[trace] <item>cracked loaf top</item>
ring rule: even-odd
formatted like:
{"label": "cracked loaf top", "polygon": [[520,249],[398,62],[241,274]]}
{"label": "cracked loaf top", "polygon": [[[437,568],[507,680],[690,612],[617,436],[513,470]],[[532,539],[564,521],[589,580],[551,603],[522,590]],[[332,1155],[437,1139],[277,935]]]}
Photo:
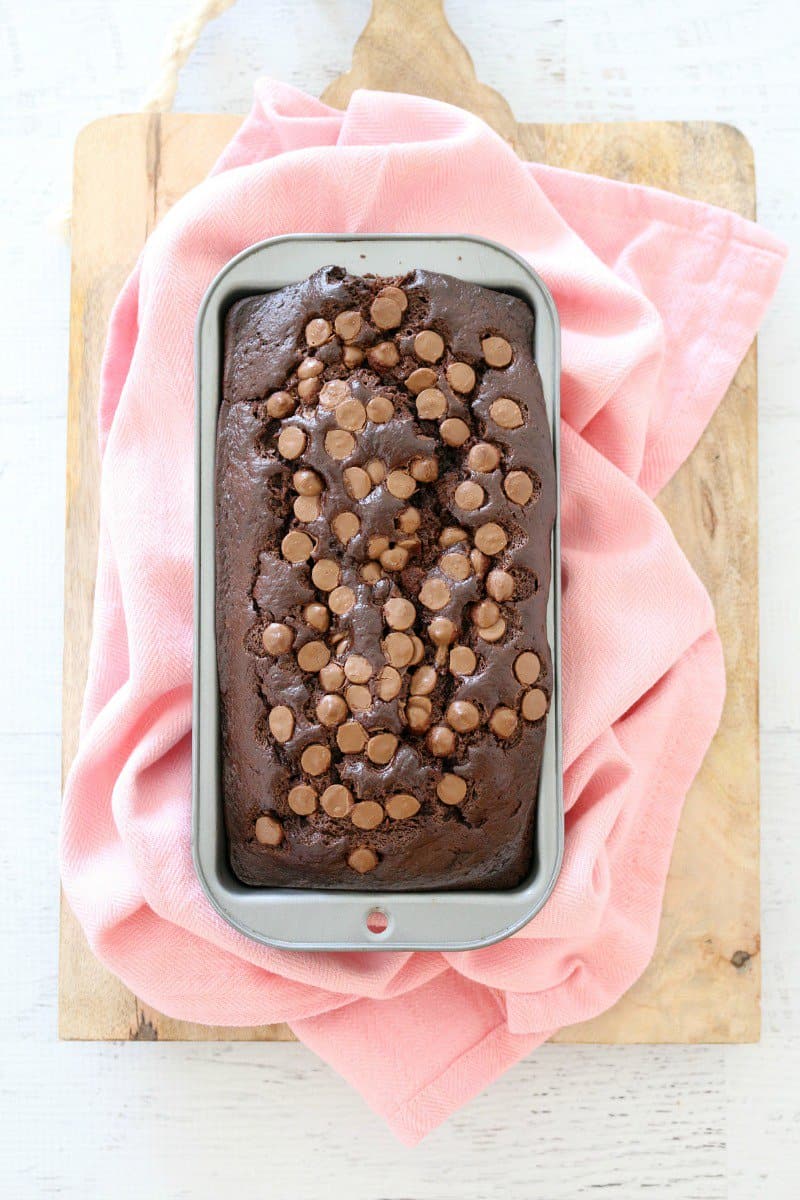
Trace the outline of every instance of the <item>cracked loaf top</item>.
{"label": "cracked loaf top", "polygon": [[376,890],[508,888],[521,882],[530,869],[538,778],[553,680],[545,629],[555,497],[553,453],[539,375],[532,354],[533,315],[525,303],[508,295],[420,269],[398,279],[353,276],[328,266],[300,284],[238,301],[226,316],[223,390],[217,440],[216,621],[223,743],[224,808],[233,870],[247,884]]}

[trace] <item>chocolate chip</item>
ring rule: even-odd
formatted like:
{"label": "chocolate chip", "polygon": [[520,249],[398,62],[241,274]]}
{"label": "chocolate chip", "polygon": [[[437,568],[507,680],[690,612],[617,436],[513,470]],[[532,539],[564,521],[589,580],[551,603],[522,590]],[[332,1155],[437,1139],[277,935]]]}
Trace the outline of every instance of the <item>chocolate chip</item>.
{"label": "chocolate chip", "polygon": [[538,721],[545,715],[548,705],[548,700],[546,695],[541,689],[533,688],[524,694],[522,700],[522,713],[524,718],[529,721]]}
{"label": "chocolate chip", "polygon": [[326,451],[331,458],[338,461],[346,459],[354,451],[356,444],[356,439],[349,431],[338,429],[333,429],[326,432],[324,444]]}
{"label": "chocolate chip", "polygon": [[394,298],[384,294],[376,297],[371,306],[370,311],[371,318],[376,327],[381,330],[396,329],[402,323],[403,315],[403,310]]}
{"label": "chocolate chip", "polygon": [[444,352],[444,342],[439,334],[431,330],[423,330],[417,334],[414,340],[414,351],[418,359],[424,362],[434,363],[440,359]]}
{"label": "chocolate chip", "polygon": [[282,744],[290,740],[294,732],[295,720],[292,710],[285,705],[277,705],[270,710],[268,721],[270,730],[276,741]]}
{"label": "chocolate chip", "polygon": [[428,578],[420,589],[419,598],[421,603],[427,608],[433,611],[439,611],[444,608],[450,603],[451,597],[450,590],[444,580],[437,578]]}
{"label": "chocolate chip", "polygon": [[266,652],[272,655],[277,656],[288,652],[294,642],[294,631],[288,626],[281,623],[274,622],[267,625],[262,633],[262,643]]}
{"label": "chocolate chip", "polygon": [[394,415],[394,405],[388,397],[378,395],[370,399],[366,407],[367,416],[372,423],[379,424],[384,424],[391,420]]}
{"label": "chocolate chip", "polygon": [[411,634],[414,650],[410,665],[415,666],[424,658],[425,652],[425,648],[420,638],[415,634]]}
{"label": "chocolate chip", "polygon": [[502,602],[511,598],[514,593],[514,578],[510,573],[498,568],[494,568],[489,573],[486,579],[486,591],[495,600]]}
{"label": "chocolate chip", "polygon": [[345,697],[350,710],[354,712],[367,711],[371,706],[372,699],[369,687],[362,685],[352,684],[345,689]]}
{"label": "chocolate chip", "polygon": [[305,449],[307,442],[306,434],[299,428],[295,426],[288,426],[283,429],[277,438],[277,448],[279,453],[288,460],[292,460],[300,456]]}
{"label": "chocolate chip", "polygon": [[384,765],[390,762],[397,748],[398,740],[394,734],[384,732],[373,735],[367,743],[366,752],[368,758],[375,764]]}
{"label": "chocolate chip", "polygon": [[299,380],[303,380],[320,376],[323,372],[324,368],[324,364],[318,359],[314,357],[310,357],[303,360],[297,370],[297,375]]}
{"label": "chocolate chip", "polygon": [[312,581],[318,589],[328,592],[337,587],[340,581],[341,573],[338,563],[333,559],[324,558],[317,561],[312,568]]}
{"label": "chocolate chip", "polygon": [[490,626],[478,629],[478,637],[483,640],[490,643],[494,643],[501,640],[505,634],[506,630],[506,622],[502,617]]}
{"label": "chocolate chip", "polygon": [[319,670],[319,681],[324,690],[328,692],[334,692],[341,688],[344,683],[345,678],[343,669],[340,664],[329,662]]}
{"label": "chocolate chip", "polygon": [[505,706],[498,706],[491,714],[489,722],[490,729],[499,738],[503,740],[510,738],[516,730],[518,723],[518,719],[514,710]]}
{"label": "chocolate chip", "polygon": [[365,407],[359,400],[352,398],[345,401],[336,408],[335,413],[336,420],[339,427],[352,432],[362,430],[366,423],[367,416]]}
{"label": "chocolate chip", "polygon": [[368,359],[371,365],[378,370],[383,369],[390,369],[396,366],[399,361],[399,352],[394,342],[389,341],[385,341],[377,344],[368,350]]}
{"label": "chocolate chip", "polygon": [[321,318],[317,318],[310,321],[305,328],[305,338],[308,345],[314,347],[318,347],[326,343],[332,335],[332,328],[329,322]]}
{"label": "chocolate chip", "polygon": [[406,630],[413,625],[417,615],[415,607],[409,600],[399,597],[393,597],[383,605],[383,614],[387,625],[396,630]]}
{"label": "chocolate chip", "polygon": [[430,726],[432,713],[432,701],[426,696],[414,695],[409,697],[405,707],[405,718],[408,725],[414,732],[423,732]]}
{"label": "chocolate chip", "polygon": [[380,562],[385,571],[392,572],[402,571],[407,565],[409,556],[408,550],[403,547],[398,545],[390,548],[382,552],[380,556]]}
{"label": "chocolate chip", "polygon": [[483,488],[474,481],[469,480],[461,483],[455,489],[454,498],[456,505],[464,511],[474,511],[482,507],[485,501],[485,494]]}
{"label": "chocolate chip", "polygon": [[400,512],[395,518],[395,522],[399,531],[408,534],[413,534],[418,530],[421,524],[421,514],[415,507],[409,506]]}
{"label": "chocolate chip", "polygon": [[467,460],[467,464],[470,470],[480,473],[487,473],[496,469],[500,462],[501,455],[499,448],[488,442],[478,442],[470,449]]}
{"label": "chocolate chip", "polygon": [[474,369],[467,363],[455,361],[450,364],[446,371],[446,378],[453,391],[463,394],[467,394],[474,388],[476,379]]}
{"label": "chocolate chip", "polygon": [[383,807],[375,801],[364,801],[356,804],[350,813],[352,823],[358,828],[365,830],[375,829],[382,821],[384,817]]}
{"label": "chocolate chip", "polygon": [[347,704],[341,695],[334,693],[322,696],[316,706],[316,715],[321,724],[328,727],[339,725],[345,720],[348,714]]}
{"label": "chocolate chip", "polygon": [[409,470],[413,478],[419,482],[433,482],[438,478],[439,472],[439,467],[438,460],[433,456],[428,457],[422,457],[412,460]]}
{"label": "chocolate chip", "polygon": [[342,752],[348,754],[362,753],[368,741],[368,734],[361,724],[355,721],[350,721],[345,724],[341,725],[337,731],[337,745]]}
{"label": "chocolate chip", "polygon": [[504,529],[497,523],[489,522],[477,529],[474,536],[475,544],[480,551],[490,556],[498,554],[506,547],[508,539]]}
{"label": "chocolate chip", "polygon": [[302,769],[309,775],[316,776],[323,775],[330,765],[331,755],[329,748],[324,744],[312,743],[303,750],[300,761]]}
{"label": "chocolate chip", "polygon": [[408,305],[408,299],[406,294],[400,287],[393,285],[385,285],[378,293],[378,297],[386,297],[392,299],[400,308],[402,313],[405,311]]}
{"label": "chocolate chip", "polygon": [[453,447],[459,447],[465,443],[470,436],[470,428],[464,421],[459,418],[448,418],[441,423],[440,428],[440,433],[444,442]]}
{"label": "chocolate chip", "polygon": [[279,391],[272,394],[268,399],[266,405],[268,415],[274,419],[281,419],[291,414],[295,408],[295,403],[290,394],[284,391]]}
{"label": "chocolate chip", "polygon": [[442,392],[438,388],[432,387],[421,391],[416,399],[416,410],[420,419],[427,420],[437,420],[443,417],[447,410],[447,402]]}
{"label": "chocolate chip", "polygon": [[373,870],[378,864],[378,858],[374,851],[367,847],[357,847],[352,851],[348,857],[348,865],[354,870],[361,874],[367,873]]}
{"label": "chocolate chip", "polygon": [[307,785],[297,785],[290,790],[287,799],[287,803],[290,809],[298,815],[305,816],[309,815],[317,809],[317,795],[313,788]]}
{"label": "chocolate chip", "polygon": [[393,820],[400,820],[407,819],[415,815],[420,809],[420,803],[414,796],[408,793],[396,793],[387,799],[385,807],[387,815]]}
{"label": "chocolate chip", "polygon": [[524,651],[516,659],[514,663],[514,673],[516,677],[522,684],[527,685],[535,683],[539,676],[541,669],[540,661],[537,655],[531,651]]}
{"label": "chocolate chip", "polygon": [[361,313],[357,310],[347,310],[337,315],[334,322],[335,331],[340,338],[346,342],[354,340],[357,336],[362,326],[362,318]]}
{"label": "chocolate chip", "polygon": [[383,571],[379,564],[375,562],[370,562],[363,565],[360,570],[360,576],[363,581],[368,584],[374,584],[383,577]]}
{"label": "chocolate chip", "polygon": [[456,743],[455,735],[452,729],[443,725],[438,725],[430,729],[427,738],[427,746],[431,753],[438,757],[446,757],[452,755],[455,749]]}
{"label": "chocolate chip", "polygon": [[429,637],[434,644],[438,646],[446,646],[454,642],[457,632],[455,624],[447,618],[441,617],[436,617],[430,623],[428,630]]}
{"label": "chocolate chip", "polygon": [[334,784],[327,787],[323,792],[320,798],[321,806],[328,816],[338,819],[348,816],[352,811],[354,803],[352,794],[348,788],[340,784]]}
{"label": "chocolate chip", "polygon": [[461,701],[455,700],[447,707],[446,718],[448,722],[457,732],[469,732],[477,728],[480,723],[480,713],[476,706],[468,701]]}
{"label": "chocolate chip", "polygon": [[387,490],[394,496],[401,499],[408,499],[416,490],[416,483],[412,477],[407,471],[399,470],[394,470],[389,473],[386,482]]}
{"label": "chocolate chip", "polygon": [[406,386],[412,394],[417,395],[424,390],[433,387],[436,383],[438,378],[437,373],[430,368],[426,367],[422,367],[414,370],[408,377],[406,381]]}
{"label": "chocolate chip", "polygon": [[380,672],[377,678],[377,691],[380,699],[387,702],[395,698],[400,692],[402,685],[402,679],[398,671],[392,666],[385,666]]}
{"label": "chocolate chip", "polygon": [[504,338],[497,336],[490,336],[483,339],[481,344],[484,358],[489,366],[500,368],[508,366],[512,359],[512,347]]}
{"label": "chocolate chip", "polygon": [[529,476],[524,471],[514,470],[509,473],[504,482],[504,490],[507,496],[512,502],[523,506],[527,504],[533,496],[534,486]]}
{"label": "chocolate chip", "polygon": [[349,586],[338,586],[331,591],[328,600],[331,611],[338,615],[344,615],[352,609],[355,603],[355,593]]}
{"label": "chocolate chip", "polygon": [[472,649],[464,645],[457,645],[452,648],[449,655],[449,669],[451,673],[455,675],[468,676],[474,672],[477,664],[477,659],[475,654]]}
{"label": "chocolate chip", "polygon": [[331,523],[333,531],[342,544],[345,544],[359,532],[360,526],[360,519],[356,514],[349,512],[341,512],[334,517]]}
{"label": "chocolate chip", "polygon": [[486,573],[490,561],[482,551],[473,547],[469,556],[471,565],[475,573],[481,577]]}
{"label": "chocolate chip", "polygon": [[439,568],[443,574],[456,581],[462,581],[468,578],[472,573],[471,565],[468,558],[465,554],[457,552],[452,552],[444,555],[439,562]]}
{"label": "chocolate chip", "polygon": [[357,500],[363,499],[372,491],[372,481],[368,473],[362,467],[351,467],[345,469],[343,473],[343,480],[346,491],[351,498]]}
{"label": "chocolate chip", "polygon": [[466,532],[457,526],[447,526],[442,530],[438,540],[441,548],[446,549],[468,540],[468,536]]}
{"label": "chocolate chip", "polygon": [[302,469],[295,472],[292,477],[292,482],[295,489],[301,496],[315,496],[320,494],[323,489],[323,482],[319,476],[315,471],[307,469]]}
{"label": "chocolate chip", "polygon": [[321,384],[319,378],[311,377],[299,382],[297,390],[299,398],[306,404],[309,404],[312,399],[316,396],[320,389]]}
{"label": "chocolate chip", "polygon": [[265,815],[258,818],[255,823],[255,838],[261,845],[275,846],[279,845],[283,840],[284,836],[283,828],[279,821],[270,816]]}
{"label": "chocolate chip", "polygon": [[344,381],[336,379],[330,381],[323,386],[320,393],[320,406],[328,410],[335,410],[338,406],[349,398],[351,394],[349,387]]}
{"label": "chocolate chip", "polygon": [[303,672],[316,673],[330,661],[330,652],[326,644],[321,641],[311,641],[302,646],[297,653],[297,662]]}
{"label": "chocolate chip", "polygon": [[461,803],[466,795],[467,787],[465,780],[451,773],[443,775],[437,786],[437,795],[442,802],[448,805],[456,805]]}
{"label": "chocolate chip", "polygon": [[309,523],[315,521],[321,515],[321,502],[319,496],[298,496],[295,500],[293,506],[293,512],[297,520],[302,523]]}
{"label": "chocolate chip", "polygon": [[350,682],[361,684],[365,683],[372,677],[373,671],[368,659],[361,655],[357,654],[350,654],[344,664],[344,672],[346,677]]}
{"label": "chocolate chip", "polygon": [[410,664],[414,654],[414,644],[412,640],[407,634],[400,632],[392,632],[381,642],[384,656],[390,665],[397,668],[401,668]]}
{"label": "chocolate chip", "polygon": [[497,622],[500,617],[500,611],[497,604],[492,600],[484,600],[473,606],[471,613],[471,617],[474,624],[480,628],[488,628]]}
{"label": "chocolate chip", "polygon": [[436,686],[438,677],[436,671],[433,667],[425,665],[418,668],[414,673],[411,679],[410,686],[410,695],[428,695],[433,692]]}
{"label": "chocolate chip", "polygon": [[490,415],[493,421],[500,427],[506,429],[515,429],[523,425],[524,420],[521,408],[516,402],[508,398],[503,397],[493,402],[490,408]]}

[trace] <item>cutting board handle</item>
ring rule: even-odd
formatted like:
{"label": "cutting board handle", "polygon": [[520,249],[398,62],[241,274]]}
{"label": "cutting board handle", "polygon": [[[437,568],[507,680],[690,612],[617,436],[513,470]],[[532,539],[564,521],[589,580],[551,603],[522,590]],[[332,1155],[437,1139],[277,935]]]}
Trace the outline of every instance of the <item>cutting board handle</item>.
{"label": "cutting board handle", "polygon": [[345,108],[353,92],[359,88],[386,91],[401,91],[445,101],[479,114],[502,136],[514,144],[516,121],[509,105],[500,94],[477,79],[472,58],[447,21],[442,0],[373,0],[370,17],[354,48],[351,69],[332,82],[321,98],[335,107]]}

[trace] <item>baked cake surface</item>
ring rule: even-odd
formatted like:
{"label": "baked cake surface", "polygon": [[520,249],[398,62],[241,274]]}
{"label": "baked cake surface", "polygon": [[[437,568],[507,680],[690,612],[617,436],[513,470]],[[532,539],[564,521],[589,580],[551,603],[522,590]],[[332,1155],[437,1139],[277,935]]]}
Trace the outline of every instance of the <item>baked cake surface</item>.
{"label": "baked cake surface", "polygon": [[522,882],[531,866],[536,798],[553,673],[545,628],[555,496],[553,453],[539,375],[532,354],[533,314],[521,299],[420,269],[398,279],[353,276],[329,266],[295,286],[237,301],[226,317],[223,391],[217,437],[216,628],[222,727],[224,807],[232,869],[250,885],[380,890],[508,888]]}

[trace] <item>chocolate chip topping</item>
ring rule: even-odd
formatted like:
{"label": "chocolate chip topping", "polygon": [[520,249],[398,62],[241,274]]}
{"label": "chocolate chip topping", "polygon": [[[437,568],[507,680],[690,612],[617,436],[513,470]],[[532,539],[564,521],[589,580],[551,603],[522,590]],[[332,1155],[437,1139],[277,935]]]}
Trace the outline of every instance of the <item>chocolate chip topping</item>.
{"label": "chocolate chip topping", "polygon": [[364,874],[373,870],[378,865],[378,858],[374,851],[368,847],[357,847],[348,855],[348,864],[352,869],[360,874]]}
{"label": "chocolate chip topping", "polygon": [[434,387],[438,380],[437,372],[428,367],[419,367],[411,372],[405,381],[405,385],[412,394],[418,395],[425,390]]}
{"label": "chocolate chip topping", "polygon": [[218,440],[218,654],[223,714],[225,810],[234,870],[246,883],[375,888],[515,886],[531,861],[530,831],[552,676],[544,629],[554,491],[547,425],[530,351],[532,326],[529,310],[515,299],[417,271],[399,281],[357,279],[330,267],[302,285],[234,304],[226,326],[225,385]]}
{"label": "chocolate chip topping", "polygon": [[335,330],[339,337],[345,342],[352,342],[358,335],[362,326],[362,318],[359,310],[350,310],[338,314],[335,320],[334,325]]}
{"label": "chocolate chip topping", "polygon": [[323,345],[330,339],[332,332],[331,326],[329,322],[321,318],[312,319],[306,326],[305,331],[305,338],[308,345],[312,347],[318,347]]}
{"label": "chocolate chip topping", "polygon": [[273,847],[280,845],[283,840],[284,836],[283,828],[279,821],[269,815],[265,815],[258,818],[255,823],[255,835],[256,839],[260,844]]}
{"label": "chocolate chip topping", "polygon": [[485,361],[490,367],[501,368],[507,367],[512,362],[512,347],[505,338],[497,336],[489,336],[482,340],[482,348]]}
{"label": "chocolate chip topping", "polygon": [[437,363],[442,356],[445,348],[443,338],[433,330],[424,330],[417,334],[414,340],[414,352],[419,360],[429,363]]}
{"label": "chocolate chip topping", "polygon": [[387,815],[393,820],[403,820],[414,816],[420,809],[420,803],[413,795],[406,793],[398,793],[388,798],[385,806]]}
{"label": "chocolate chip topping", "polygon": [[476,380],[475,372],[469,364],[455,361],[449,365],[446,372],[446,378],[453,391],[464,394],[471,392],[475,386]]}

